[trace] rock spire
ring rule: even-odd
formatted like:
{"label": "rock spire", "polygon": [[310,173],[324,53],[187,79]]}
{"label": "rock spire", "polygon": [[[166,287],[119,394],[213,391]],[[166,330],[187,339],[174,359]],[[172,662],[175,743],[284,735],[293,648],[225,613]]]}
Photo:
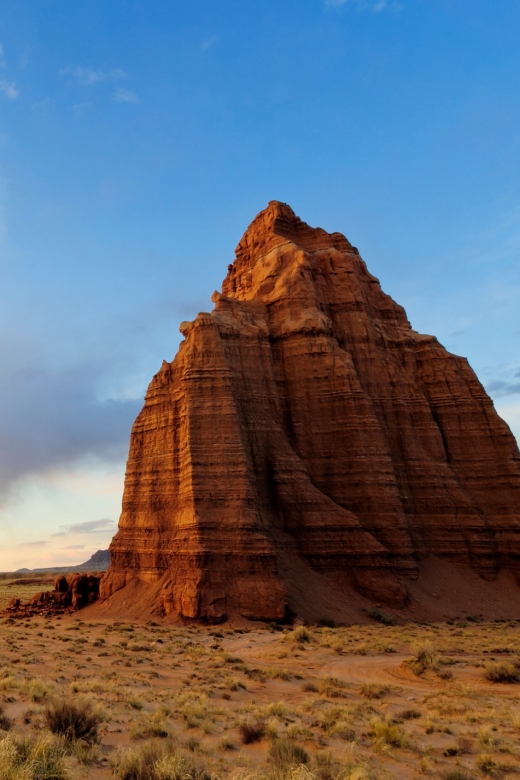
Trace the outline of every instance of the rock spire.
{"label": "rock spire", "polygon": [[220,293],[213,293],[214,310],[180,326],[184,339],[172,364],[165,361],[149,386],[143,409],[133,426],[119,529],[110,546],[111,565],[100,586],[103,599],[137,579],[156,585],[157,607],[173,617],[213,621],[237,614],[254,619],[281,620],[296,600],[312,600],[316,582],[340,600],[354,589],[369,599],[401,609],[408,601],[407,585],[417,576],[422,560],[431,554],[470,566],[485,579],[495,578],[502,567],[520,574],[520,455],[514,438],[465,359],[448,353],[434,337],[413,331],[402,308],[383,292],[356,250],[343,235],[309,227],[285,204],[274,201],[255,218],[241,240]]}

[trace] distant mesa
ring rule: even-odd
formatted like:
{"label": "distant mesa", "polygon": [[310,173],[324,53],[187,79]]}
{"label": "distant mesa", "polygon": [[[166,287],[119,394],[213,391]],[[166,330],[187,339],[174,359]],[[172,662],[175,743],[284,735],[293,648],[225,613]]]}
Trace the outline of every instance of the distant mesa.
{"label": "distant mesa", "polygon": [[89,560],[84,563],[75,566],[61,567],[53,567],[30,569],[24,567],[16,570],[15,574],[35,573],[56,572],[92,571],[104,571],[108,569],[110,562],[110,553],[108,549],[106,550],[99,550],[91,556]]}
{"label": "distant mesa", "polygon": [[[510,583],[520,577],[520,455],[514,438],[467,362],[445,350],[435,337],[413,331],[402,308],[383,292],[356,250],[343,235],[309,227],[285,204],[273,201],[252,222],[239,244],[220,293],[213,293],[214,310],[180,326],[184,339],[172,364],[165,361],[152,381],[132,432],[119,529],[110,546],[111,564],[100,585],[101,608],[129,611],[138,594],[141,613],[164,614],[172,618],[215,622],[233,617],[279,621],[295,613],[311,620],[326,611],[341,618],[353,604],[381,604],[396,609],[416,609],[416,585],[427,571],[467,571],[466,582],[491,582],[504,573]],[[461,594],[441,575],[445,603],[456,604]]]}

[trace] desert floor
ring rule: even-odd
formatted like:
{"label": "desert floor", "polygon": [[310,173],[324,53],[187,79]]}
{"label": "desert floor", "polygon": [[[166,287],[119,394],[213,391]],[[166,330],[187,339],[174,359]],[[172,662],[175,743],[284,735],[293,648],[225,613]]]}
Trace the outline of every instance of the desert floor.
{"label": "desert floor", "polygon": [[[277,627],[173,627],[156,623],[86,622],[78,612],[69,616],[22,620],[3,617],[0,627],[0,763],[13,761],[12,775],[0,764],[0,777],[16,778],[32,744],[54,746],[57,771],[31,775],[42,779],[74,777],[162,780],[170,778],[248,776],[262,773],[277,777],[320,778],[387,778],[442,777],[457,780],[472,777],[515,777],[520,770],[520,684],[515,683],[520,655],[520,621],[479,622],[476,618],[444,624],[369,625],[345,627],[299,627],[281,630]],[[65,702],[88,707],[101,718],[98,741],[89,744],[51,736],[45,712],[49,704]]]}

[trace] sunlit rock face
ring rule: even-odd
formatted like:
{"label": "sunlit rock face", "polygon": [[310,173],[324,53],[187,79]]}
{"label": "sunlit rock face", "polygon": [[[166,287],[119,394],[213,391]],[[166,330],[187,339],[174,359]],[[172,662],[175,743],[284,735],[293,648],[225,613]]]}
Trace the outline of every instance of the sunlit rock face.
{"label": "sunlit rock face", "polygon": [[184,339],[172,364],[165,362],[150,384],[143,409],[133,426],[119,529],[110,547],[111,565],[100,586],[103,599],[136,578],[163,586],[157,590],[161,609],[171,616],[214,621],[236,614],[255,619],[282,619],[297,589],[313,599],[311,580],[339,594],[355,589],[368,598],[399,608],[407,602],[406,581],[416,577],[423,558],[431,554],[469,564],[485,578],[494,578],[501,567],[519,571],[520,533],[520,455],[513,437],[465,359],[448,353],[434,337],[413,331],[402,308],[386,295],[345,236],[309,227],[287,205],[274,201],[254,219],[238,246],[220,293],[213,293],[214,310],[180,326]]}

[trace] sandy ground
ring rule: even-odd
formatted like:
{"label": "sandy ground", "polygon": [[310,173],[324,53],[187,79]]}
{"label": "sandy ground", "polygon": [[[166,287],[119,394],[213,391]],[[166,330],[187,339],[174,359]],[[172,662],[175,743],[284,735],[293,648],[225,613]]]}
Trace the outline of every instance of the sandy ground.
{"label": "sandy ground", "polygon": [[[463,620],[425,625],[356,625],[345,628],[315,627],[277,630],[273,627],[237,628],[172,627],[158,621],[133,624],[110,620],[86,620],[86,612],[63,618],[19,620],[4,619],[0,627],[0,703],[13,723],[11,734],[36,734],[45,731],[45,706],[54,699],[88,700],[103,713],[99,745],[89,754],[86,765],[70,758],[73,775],[100,780],[114,776],[114,764],[122,751],[137,751],[151,740],[170,741],[175,749],[224,779],[232,772],[273,771],[272,746],[282,739],[302,747],[309,772],[319,778],[336,777],[339,771],[362,771],[374,778],[440,777],[459,768],[473,776],[512,776],[520,770],[520,684],[491,683],[485,676],[486,665],[509,663],[510,669],[520,657],[520,622],[479,622]],[[240,728],[242,723],[257,725],[263,733],[258,742],[244,744]],[[420,675],[407,662],[422,653],[428,660]]]}

